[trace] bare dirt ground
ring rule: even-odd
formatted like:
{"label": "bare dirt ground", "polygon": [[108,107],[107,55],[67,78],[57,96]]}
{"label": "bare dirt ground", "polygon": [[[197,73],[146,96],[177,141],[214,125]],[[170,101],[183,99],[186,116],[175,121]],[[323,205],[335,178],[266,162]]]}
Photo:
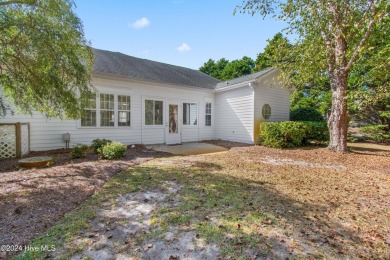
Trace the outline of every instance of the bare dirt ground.
{"label": "bare dirt ground", "polygon": [[53,225],[68,212],[76,208],[84,201],[98,190],[114,175],[130,167],[163,155],[164,154],[146,149],[142,146],[138,145],[133,148],[129,148],[124,158],[114,161],[98,160],[98,155],[90,153],[86,158],[72,159],[69,154],[69,150],[65,149],[41,152],[32,152],[28,156],[41,156],[45,155],[53,157],[54,165],[49,167],[26,169],[17,167],[17,159],[0,160],[0,245],[24,245]]}

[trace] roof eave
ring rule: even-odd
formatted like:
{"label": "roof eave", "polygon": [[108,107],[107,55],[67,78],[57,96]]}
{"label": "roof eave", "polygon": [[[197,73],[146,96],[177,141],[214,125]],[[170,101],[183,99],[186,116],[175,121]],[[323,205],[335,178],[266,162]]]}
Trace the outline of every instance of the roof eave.
{"label": "roof eave", "polygon": [[213,91],[216,92],[221,92],[230,90],[247,86],[251,87],[251,85],[250,84],[264,77],[272,72],[276,71],[276,69],[274,68],[272,68],[263,74],[251,80],[246,81],[234,84],[225,87],[219,88],[217,88]]}
{"label": "roof eave", "polygon": [[225,91],[234,89],[243,87],[248,86],[250,86],[251,83],[255,82],[258,78],[251,80],[235,84],[231,85],[221,88],[217,88],[213,91],[217,93],[219,92],[223,92]]}
{"label": "roof eave", "polygon": [[147,79],[145,79],[134,77],[123,77],[115,75],[103,73],[92,73],[92,76],[94,76],[105,79],[120,80],[124,80],[129,81],[133,80],[137,81],[148,82],[156,83],[168,86],[172,86],[181,88],[182,89],[193,89],[202,90],[208,92],[214,92],[214,89],[211,88],[201,87],[190,85],[180,85],[178,84],[165,82]]}

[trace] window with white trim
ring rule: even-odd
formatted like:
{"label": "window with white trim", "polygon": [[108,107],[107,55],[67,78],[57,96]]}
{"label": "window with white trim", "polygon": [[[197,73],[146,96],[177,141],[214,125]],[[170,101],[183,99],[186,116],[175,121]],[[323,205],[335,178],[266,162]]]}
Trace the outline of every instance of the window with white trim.
{"label": "window with white trim", "polygon": [[84,115],[81,119],[80,127],[113,127],[117,126],[121,127],[126,126],[131,126],[131,96],[101,93],[99,96],[94,95],[89,98],[84,96],[85,102]]}
{"label": "window with white trim", "polygon": [[206,103],[205,106],[205,126],[211,126],[211,120],[212,114],[211,116],[212,110],[212,103]]}
{"label": "window with white trim", "polygon": [[197,103],[183,103],[183,125],[197,125]]}
{"label": "window with white trim", "polygon": [[271,116],[271,108],[269,104],[264,104],[262,108],[262,115],[264,119],[268,120]]}
{"label": "window with white trim", "polygon": [[126,126],[130,126],[131,124],[131,98],[130,96],[118,95],[118,102],[117,100],[118,106],[118,125],[119,127]]}
{"label": "window with white trim", "polygon": [[155,100],[145,99],[145,125],[163,125],[163,101]]}
{"label": "window with white trim", "polygon": [[114,95],[112,94],[100,94],[100,126],[105,127],[111,127],[115,126],[115,119],[114,100]]}
{"label": "window with white trim", "polygon": [[89,97],[80,97],[85,100],[84,113],[83,117],[81,119],[81,126],[84,127],[96,127],[96,102],[96,96],[97,95],[93,94]]}

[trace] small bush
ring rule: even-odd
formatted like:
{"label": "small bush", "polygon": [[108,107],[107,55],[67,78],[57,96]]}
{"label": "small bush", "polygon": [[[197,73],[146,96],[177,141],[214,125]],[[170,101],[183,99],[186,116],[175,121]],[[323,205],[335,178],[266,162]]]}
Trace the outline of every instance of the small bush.
{"label": "small bush", "polygon": [[260,139],[263,145],[278,148],[289,148],[302,146],[309,143],[311,141],[323,142],[329,140],[328,128],[325,122],[301,122],[285,121],[283,122],[264,122],[260,124]]}
{"label": "small bush", "polygon": [[386,140],[390,140],[390,131],[387,126],[388,125],[366,125],[368,126],[361,127],[360,130],[363,133],[367,134],[368,138],[373,140],[377,142],[385,142]]}
{"label": "small bush", "polygon": [[92,142],[91,146],[96,154],[97,152],[98,154],[98,150],[107,144],[113,142],[110,140],[106,139],[102,138],[104,139],[94,139]]}
{"label": "small bush", "polygon": [[111,160],[116,159],[118,159],[124,156],[127,150],[127,146],[119,142],[110,142],[98,149],[98,153],[100,154],[102,158]]}
{"label": "small bush", "polygon": [[290,120],[293,121],[304,121],[319,122],[324,121],[324,119],[322,115],[316,110],[312,108],[298,108],[291,111],[290,112]]}
{"label": "small bush", "polygon": [[85,144],[76,144],[72,149],[70,153],[71,157],[74,158],[83,158],[87,156],[89,150],[89,146]]}

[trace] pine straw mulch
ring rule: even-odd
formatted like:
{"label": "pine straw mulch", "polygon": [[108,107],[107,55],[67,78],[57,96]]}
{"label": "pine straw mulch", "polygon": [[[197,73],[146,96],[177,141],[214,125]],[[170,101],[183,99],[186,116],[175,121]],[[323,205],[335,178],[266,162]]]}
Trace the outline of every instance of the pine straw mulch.
{"label": "pine straw mulch", "polygon": [[[219,173],[223,175],[233,176],[239,179],[246,179],[246,183],[262,181],[267,199],[258,205],[269,203],[264,210],[272,215],[277,216],[282,231],[287,233],[287,237],[279,237],[276,244],[271,242],[272,248],[278,248],[278,243],[288,249],[291,255],[306,258],[333,258],[390,259],[390,146],[385,144],[363,143],[348,143],[349,152],[344,154],[333,152],[324,147],[313,146],[296,149],[276,149],[259,146],[244,147],[223,141],[213,141],[213,143],[227,148],[231,147],[229,154],[215,156],[215,160],[209,160],[209,164],[220,165],[224,167]],[[272,232],[278,233],[276,229],[271,227]],[[258,198],[257,194],[252,200]]]}
{"label": "pine straw mulch", "polygon": [[24,245],[53,225],[67,213],[76,208],[96,191],[100,189],[111,177],[127,168],[166,154],[146,149],[141,145],[137,145],[129,148],[124,158],[115,161],[99,160],[98,155],[90,153],[86,158],[72,159],[69,154],[70,149],[65,149],[37,152],[32,152],[27,156],[52,156],[55,164],[49,167],[28,169],[18,168],[17,159],[0,160],[0,245]]}

